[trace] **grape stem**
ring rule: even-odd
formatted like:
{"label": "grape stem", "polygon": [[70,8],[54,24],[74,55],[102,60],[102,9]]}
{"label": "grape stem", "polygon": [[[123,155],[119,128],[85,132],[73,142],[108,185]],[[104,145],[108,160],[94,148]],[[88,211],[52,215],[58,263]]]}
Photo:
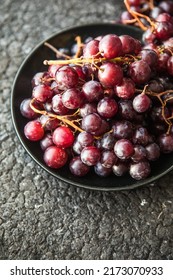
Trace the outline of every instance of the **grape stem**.
{"label": "grape stem", "polygon": [[165,115],[165,107],[168,101],[173,100],[173,96],[166,98],[163,102],[162,97],[163,95],[164,97],[164,95],[173,93],[173,90],[167,90],[163,92],[157,93],[155,93],[151,91],[147,91],[146,89],[148,85],[146,85],[143,90],[139,89],[136,89],[136,92],[143,94],[145,93],[146,94],[150,96],[157,97],[159,100],[161,104],[162,108],[162,116],[165,122],[167,123],[168,127],[167,133],[168,135],[172,126],[171,118],[172,120],[173,118],[173,116],[167,118]]}
{"label": "grape stem", "polygon": [[35,99],[33,98],[30,103],[30,106],[33,111],[41,115],[46,115],[52,118],[55,118],[63,122],[63,123],[68,125],[74,128],[76,131],[83,132],[83,130],[81,128],[74,124],[74,120],[69,120],[68,118],[76,115],[77,114],[78,110],[72,115],[65,115],[61,116],[51,113],[48,112],[44,110],[40,110],[34,107],[36,106],[33,105],[35,101]]}
{"label": "grape stem", "polygon": [[78,58],[73,58],[66,60],[44,60],[43,63],[45,65],[56,65],[63,64],[61,65],[74,64],[81,65],[86,63],[87,64],[95,64],[107,61],[112,62],[124,62],[128,63],[133,61],[137,59],[139,59],[139,57],[127,56],[125,57],[117,57],[112,59],[102,58],[93,58],[95,57],[87,58],[80,57]]}
{"label": "grape stem", "polygon": [[[132,10],[129,4],[128,0],[124,0],[124,3],[128,12],[130,13],[135,20],[134,23],[136,22],[143,31],[146,31],[148,28],[148,26],[145,26],[142,22],[140,18],[144,18],[148,23],[149,21],[149,23],[153,30],[155,29],[155,23],[150,19],[151,18],[145,15]],[[151,0],[149,0],[149,5],[152,10],[154,7],[153,1]]]}

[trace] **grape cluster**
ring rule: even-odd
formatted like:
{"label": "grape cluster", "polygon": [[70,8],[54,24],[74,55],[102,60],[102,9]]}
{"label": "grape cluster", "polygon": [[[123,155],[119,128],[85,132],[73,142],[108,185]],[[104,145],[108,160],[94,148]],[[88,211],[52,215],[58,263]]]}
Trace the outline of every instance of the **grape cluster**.
{"label": "grape cluster", "polygon": [[[96,38],[88,38],[83,44],[78,37],[78,43],[72,47],[68,55],[57,50],[56,54],[62,57],[52,61],[43,61],[48,66],[47,71],[36,73],[32,80],[32,96],[21,103],[20,107],[21,113],[28,121],[24,128],[24,135],[31,141],[40,141],[40,145],[43,152],[43,160],[48,167],[58,169],[67,164],[72,174],[76,176],[85,176],[92,168],[98,176],[105,177],[113,173],[117,176],[122,176],[127,173],[136,180],[140,180],[149,176],[151,171],[151,162],[158,160],[161,154],[173,152],[173,129],[172,125],[173,113],[173,58],[172,54],[173,46],[173,37],[157,38],[157,45],[155,39],[150,43],[142,45],[138,40],[128,35],[107,34]],[[136,7],[135,11],[147,2],[148,4],[152,1],[129,1],[127,5]],[[165,12],[158,14],[162,22],[173,22],[166,20]],[[168,3],[172,1],[160,1],[160,11],[164,2]]]}

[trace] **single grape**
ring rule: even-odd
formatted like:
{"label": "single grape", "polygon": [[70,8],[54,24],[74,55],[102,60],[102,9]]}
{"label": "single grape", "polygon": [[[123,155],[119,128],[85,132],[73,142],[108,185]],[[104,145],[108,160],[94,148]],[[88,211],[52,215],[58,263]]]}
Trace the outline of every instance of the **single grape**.
{"label": "single grape", "polygon": [[114,148],[115,142],[115,138],[113,134],[111,133],[105,133],[100,140],[100,148],[104,150],[112,150]]}
{"label": "single grape", "polygon": [[43,158],[47,166],[48,166],[55,169],[58,169],[65,165],[67,161],[68,157],[66,150],[63,149],[59,147],[55,146],[50,146],[45,150]]}
{"label": "single grape", "polygon": [[164,153],[169,153],[173,152],[173,135],[171,134],[161,134],[158,139],[158,143],[160,147],[161,152]]}
{"label": "single grape", "polygon": [[69,88],[71,89],[67,89],[62,95],[62,102],[65,107],[69,109],[78,109],[84,102],[84,97],[81,91],[76,88]]}
{"label": "single grape", "polygon": [[116,163],[118,159],[113,150],[110,151],[108,150],[106,151],[102,151],[101,156],[100,163],[106,168],[110,168]]}
{"label": "single grape", "polygon": [[92,57],[97,58],[101,57],[101,54],[99,52],[99,40],[93,39],[95,40],[92,40],[85,44],[85,45],[83,49],[83,57],[86,58],[90,58]]}
{"label": "single grape", "polygon": [[99,162],[101,155],[100,151],[97,147],[93,146],[87,146],[89,147],[85,147],[82,151],[81,154],[81,158],[82,162],[88,166],[93,166],[97,164],[97,162]]}
{"label": "single grape", "polygon": [[133,127],[132,123],[126,120],[119,120],[121,121],[117,121],[113,124],[112,128],[113,132],[112,132],[115,137],[115,138],[120,139],[122,138],[129,139],[132,137],[133,131]]}
{"label": "single grape", "polygon": [[94,166],[94,170],[97,175],[101,177],[105,177],[109,176],[112,172],[112,168],[106,168],[106,167],[102,165],[103,164],[99,162]]}
{"label": "single grape", "polygon": [[57,83],[60,90],[64,90],[75,87],[78,85],[79,77],[77,73],[73,67],[69,66],[64,66],[60,68],[59,68],[57,72],[56,71],[55,79]]}
{"label": "single grape", "polygon": [[77,142],[79,141],[75,139],[72,147],[73,151],[78,155],[80,155],[83,148],[79,142]]}
{"label": "single grape", "polygon": [[103,99],[103,90],[102,86],[98,81],[92,80],[87,82],[83,85],[82,90],[82,91],[85,97],[88,102],[94,102],[99,101],[102,97]]}
{"label": "single grape", "polygon": [[82,129],[86,131],[91,133],[97,131],[101,126],[102,122],[101,118],[98,114],[94,113],[92,114],[90,114],[83,117],[81,125]]}
{"label": "single grape", "polygon": [[57,95],[53,96],[52,101],[52,109],[56,114],[60,115],[64,115],[68,114],[70,110],[66,107],[64,105],[62,101],[62,94],[55,94]]}
{"label": "single grape", "polygon": [[133,100],[133,108],[134,108],[136,112],[141,113],[143,113],[147,111],[151,106],[151,99],[145,94],[140,94],[136,96]]}
{"label": "single grape", "polygon": [[90,167],[83,163],[81,159],[80,160],[80,156],[77,156],[75,157],[70,161],[69,166],[71,173],[76,176],[81,177],[85,176],[89,171],[90,169]]}
{"label": "single grape", "polygon": [[53,143],[58,147],[64,148],[71,147],[73,145],[74,139],[74,135],[70,128],[69,128],[65,126],[60,126],[56,128],[53,132],[52,139],[53,139]]}
{"label": "single grape", "polygon": [[42,115],[39,120],[41,124],[45,131],[49,131],[53,130],[59,126],[59,120],[55,118],[52,118],[47,115]]}
{"label": "single grape", "polygon": [[99,80],[104,87],[109,88],[113,87],[122,83],[123,77],[123,73],[122,68],[118,65],[114,63],[110,62],[105,62],[105,63],[101,65],[99,70],[98,72],[98,76]]}
{"label": "single grape", "polygon": [[52,137],[51,133],[47,133],[40,141],[40,146],[43,151],[44,151],[49,147],[54,145],[53,140],[52,142]]}
{"label": "single grape", "polygon": [[148,49],[143,49],[140,53],[141,59],[144,61],[152,68],[156,67],[158,62],[158,55],[154,50]]}
{"label": "single grape", "polygon": [[88,115],[93,113],[97,113],[97,108],[96,103],[86,103],[82,105],[79,110],[79,113],[81,117],[84,117]]}
{"label": "single grape", "polygon": [[130,166],[129,172],[132,178],[134,178],[136,180],[140,180],[144,179],[148,177],[151,171],[150,165],[148,161],[141,161],[137,163],[131,163]]}
{"label": "single grape", "polygon": [[136,84],[138,84],[138,85],[147,83],[151,77],[151,70],[149,64],[142,60],[138,61],[136,61],[131,63],[129,67],[129,71],[128,73],[129,75]]}
{"label": "single grape", "polygon": [[77,137],[77,141],[79,142],[82,147],[91,146],[92,146],[94,142],[94,138],[93,135],[88,132],[84,131],[85,132],[80,132]]}
{"label": "single grape", "polygon": [[125,175],[128,171],[129,170],[129,166],[128,162],[125,162],[118,160],[118,162],[113,165],[112,169],[113,173],[117,176],[121,176]]}
{"label": "single grape", "polygon": [[46,85],[50,85],[51,81],[50,80],[50,76],[48,72],[39,72],[35,74],[31,81],[31,84],[33,88],[36,86],[43,84]]}
{"label": "single grape", "polygon": [[105,118],[111,118],[116,115],[117,111],[118,111],[118,107],[117,103],[113,98],[105,97],[104,98],[100,100],[97,106],[97,110],[99,114],[100,115]]}
{"label": "single grape", "polygon": [[147,156],[146,151],[146,149],[141,145],[134,145],[134,153],[131,158],[133,162],[138,162],[142,161],[146,159],[146,154]]}
{"label": "single grape", "polygon": [[114,87],[115,93],[119,98],[124,99],[131,99],[133,96],[135,92],[135,85],[133,81],[131,80],[133,79],[127,78],[123,78],[122,83],[119,85],[117,85]]}
{"label": "single grape", "polygon": [[31,99],[32,98],[28,98],[26,99],[25,99],[21,102],[20,107],[20,111],[22,115],[23,116],[28,119],[34,119],[39,116],[38,115],[38,114],[34,112],[32,108],[30,107]]}
{"label": "single grape", "polygon": [[122,44],[120,39],[117,35],[113,34],[110,34],[103,36],[99,43],[99,50],[102,55],[106,58],[109,59],[117,57],[121,55],[122,53]]}
{"label": "single grape", "polygon": [[122,45],[123,53],[126,54],[133,54],[135,50],[136,45],[135,40],[134,38],[128,35],[122,35],[118,38],[120,38]]}
{"label": "single grape", "polygon": [[134,153],[134,149],[133,145],[129,140],[125,139],[121,139],[119,140],[115,143],[114,150],[115,153],[118,158],[121,159],[125,160],[130,158],[133,154]]}
{"label": "single grape", "polygon": [[24,129],[24,133],[27,139],[29,139],[31,141],[38,141],[42,139],[44,135],[44,130],[41,124],[38,120],[31,120],[33,121],[29,121],[25,126]]}
{"label": "single grape", "polygon": [[142,145],[145,146],[148,144],[149,140],[149,134],[146,128],[144,127],[139,126],[134,132],[133,137],[133,143],[136,144]]}
{"label": "single grape", "polygon": [[157,143],[152,143],[150,144],[149,144],[145,147],[146,151],[147,158],[149,161],[153,161],[157,160],[160,156],[160,149],[159,145],[155,144]]}
{"label": "single grape", "polygon": [[129,120],[131,121],[135,119],[136,113],[133,107],[133,104],[131,100],[120,100],[118,104],[119,109],[118,112],[119,115],[121,119]]}
{"label": "single grape", "polygon": [[52,98],[53,94],[53,93],[50,87],[46,85],[38,85],[34,87],[32,93],[33,98],[34,98],[39,102],[43,103]]}

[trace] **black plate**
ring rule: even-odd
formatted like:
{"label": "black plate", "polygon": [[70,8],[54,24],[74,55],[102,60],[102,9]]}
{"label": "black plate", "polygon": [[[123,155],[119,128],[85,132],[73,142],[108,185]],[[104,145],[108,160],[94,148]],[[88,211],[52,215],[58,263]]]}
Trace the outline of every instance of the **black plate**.
{"label": "black plate", "polygon": [[[113,175],[105,178],[102,178],[91,172],[85,177],[81,178],[73,176],[70,172],[67,166],[57,170],[50,169],[45,164],[43,160],[43,153],[38,143],[28,141],[24,135],[23,130],[27,120],[21,115],[19,107],[23,99],[31,97],[31,80],[35,73],[44,71],[48,68],[42,64],[45,59],[54,59],[54,55],[52,51],[45,47],[42,41],[31,53],[30,53],[21,66],[17,74],[12,88],[11,109],[13,123],[17,134],[23,146],[31,157],[45,170],[57,178],[76,186],[96,190],[112,191],[132,189],[152,182],[169,172],[173,167],[173,157],[171,154],[162,156],[158,161],[152,164],[152,172],[149,178],[141,181],[136,181],[128,175],[123,177],[117,177]],[[73,45],[75,36],[80,35],[84,39],[90,36],[94,37],[110,33],[114,33],[118,35],[127,34],[137,38],[137,39],[141,39],[142,34],[139,29],[127,26],[116,24],[106,23],[100,24],[93,24],[75,27],[63,31],[54,35],[46,41],[48,42],[57,48],[69,47]]]}

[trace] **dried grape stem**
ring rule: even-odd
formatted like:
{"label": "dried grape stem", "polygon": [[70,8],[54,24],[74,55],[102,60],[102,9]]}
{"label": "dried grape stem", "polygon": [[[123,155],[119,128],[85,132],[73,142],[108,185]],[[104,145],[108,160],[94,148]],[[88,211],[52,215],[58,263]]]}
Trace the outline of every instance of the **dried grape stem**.
{"label": "dried grape stem", "polygon": [[[144,31],[146,31],[148,28],[148,26],[146,26],[141,22],[140,18],[143,18],[147,20],[152,28],[155,29],[155,24],[149,17],[145,15],[132,10],[129,4],[128,0],[124,0],[124,3],[128,12],[130,13],[135,20],[135,22],[137,22],[140,28]],[[149,3],[150,3],[150,7],[152,10],[154,6],[153,1],[150,0]]]}
{"label": "dried grape stem", "polygon": [[80,57],[78,58],[73,58],[66,60],[44,60],[43,63],[45,65],[57,65],[61,64],[64,65],[73,64],[78,65],[82,65],[86,63],[87,64],[95,64],[108,61],[111,62],[123,62],[125,63],[134,61],[135,59],[139,59],[139,57],[127,56],[125,57],[117,57],[112,59],[102,58],[93,58],[95,57],[87,58]]}
{"label": "dried grape stem", "polygon": [[50,113],[44,110],[38,110],[38,109],[34,107],[33,102],[34,104],[35,99],[33,98],[30,103],[30,106],[33,111],[41,115],[46,115],[50,117],[55,118],[63,122],[63,123],[68,125],[72,127],[76,130],[80,132],[81,132],[85,131],[81,129],[81,128],[74,124],[74,121],[69,120],[68,117],[75,115],[75,112],[74,114],[69,116],[67,115],[61,116]]}
{"label": "dried grape stem", "polygon": [[57,58],[59,57],[63,57],[67,59],[70,59],[71,57],[61,52],[49,43],[47,42],[45,42],[44,45],[48,47],[50,49],[56,54]]}
{"label": "dried grape stem", "polygon": [[143,90],[137,89],[136,88],[136,92],[143,94],[145,90],[145,94],[149,95],[150,96],[157,97],[159,100],[161,104],[162,108],[162,116],[164,120],[168,125],[167,135],[169,133],[172,125],[171,119],[173,119],[173,115],[172,117],[168,117],[168,119],[165,115],[165,107],[168,101],[173,99],[173,97],[169,97],[163,101],[161,97],[167,94],[172,93],[173,93],[173,90],[167,90],[163,92],[159,93],[155,93],[151,91],[147,91],[146,89],[147,85],[146,85]]}
{"label": "dried grape stem", "polygon": [[78,35],[75,39],[77,43],[77,50],[75,55],[74,58],[78,58],[80,56],[83,45],[82,40],[81,42],[81,37],[79,36]]}

